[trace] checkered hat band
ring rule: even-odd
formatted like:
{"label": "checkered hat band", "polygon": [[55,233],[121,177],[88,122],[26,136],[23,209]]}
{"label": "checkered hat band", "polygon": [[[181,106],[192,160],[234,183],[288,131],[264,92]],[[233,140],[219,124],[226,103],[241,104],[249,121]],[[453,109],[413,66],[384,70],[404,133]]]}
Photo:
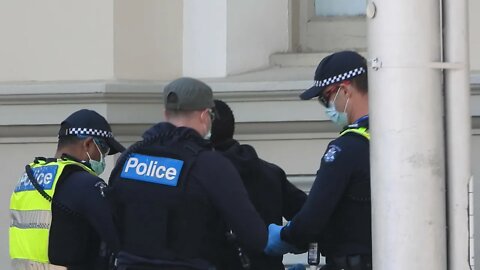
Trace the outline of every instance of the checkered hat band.
{"label": "checkered hat band", "polygon": [[334,83],[343,81],[353,77],[357,76],[366,72],[365,68],[361,67],[349,71],[342,74],[321,80],[315,80],[314,82],[314,86],[321,87],[330,85]]}
{"label": "checkered hat band", "polygon": [[109,138],[113,137],[113,136],[112,132],[108,131],[100,130],[89,128],[70,128],[65,130],[65,135],[85,135],[102,137]]}

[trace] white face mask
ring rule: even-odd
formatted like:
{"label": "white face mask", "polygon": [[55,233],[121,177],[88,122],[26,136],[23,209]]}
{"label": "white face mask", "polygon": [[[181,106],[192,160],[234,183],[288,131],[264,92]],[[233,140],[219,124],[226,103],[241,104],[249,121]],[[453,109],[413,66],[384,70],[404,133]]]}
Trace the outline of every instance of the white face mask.
{"label": "white face mask", "polygon": [[207,132],[204,136],[203,138],[207,140],[210,140],[211,136],[211,132],[214,119],[215,115],[214,117],[214,113],[212,117],[212,113],[210,111],[208,112],[211,122],[210,120],[210,125],[207,125]]}
{"label": "white face mask", "polygon": [[100,161],[95,160],[91,158],[88,152],[86,153],[89,159],[88,163],[89,162],[92,169],[97,175],[97,176],[101,175],[104,171],[106,166],[106,164],[104,156],[100,150],[94,139],[94,143],[96,147],[100,154]]}
{"label": "white face mask", "polygon": [[211,129],[209,129],[207,133],[204,137],[204,139],[209,140],[210,140],[211,136]]}
{"label": "white face mask", "polygon": [[349,124],[348,121],[348,116],[346,112],[347,106],[348,106],[349,98],[347,98],[346,104],[343,112],[339,112],[336,108],[335,106],[335,102],[341,87],[339,87],[333,101],[329,102],[328,106],[325,110],[326,115],[328,116],[330,120],[336,124],[341,127],[343,127]]}
{"label": "white face mask", "polygon": [[204,139],[209,140],[210,140],[211,134],[212,124],[211,122],[209,126],[208,123],[206,128],[207,132],[203,137]]}

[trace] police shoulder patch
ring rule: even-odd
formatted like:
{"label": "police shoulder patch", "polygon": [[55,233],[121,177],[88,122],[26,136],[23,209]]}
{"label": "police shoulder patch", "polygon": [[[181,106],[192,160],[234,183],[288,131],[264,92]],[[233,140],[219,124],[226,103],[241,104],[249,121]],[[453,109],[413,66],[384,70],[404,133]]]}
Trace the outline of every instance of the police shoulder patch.
{"label": "police shoulder patch", "polygon": [[323,157],[324,161],[329,163],[335,161],[336,157],[338,154],[338,153],[342,151],[340,147],[336,145],[330,145],[328,149],[324,155]]}

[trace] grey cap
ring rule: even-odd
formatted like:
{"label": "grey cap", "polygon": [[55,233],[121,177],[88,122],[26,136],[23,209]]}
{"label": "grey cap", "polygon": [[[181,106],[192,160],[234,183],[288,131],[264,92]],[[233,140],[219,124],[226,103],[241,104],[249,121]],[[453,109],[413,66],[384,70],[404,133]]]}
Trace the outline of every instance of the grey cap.
{"label": "grey cap", "polygon": [[171,82],[165,86],[163,95],[165,108],[171,110],[200,110],[214,107],[213,95],[212,90],[208,85],[201,81],[196,79],[186,77],[182,77]]}

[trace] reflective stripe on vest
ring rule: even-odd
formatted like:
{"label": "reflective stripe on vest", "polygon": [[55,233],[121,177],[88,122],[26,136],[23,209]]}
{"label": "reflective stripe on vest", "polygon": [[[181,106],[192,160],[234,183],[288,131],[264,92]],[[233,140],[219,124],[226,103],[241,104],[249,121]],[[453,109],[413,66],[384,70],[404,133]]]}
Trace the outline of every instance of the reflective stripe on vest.
{"label": "reflective stripe on vest", "polygon": [[[10,204],[11,223],[9,230],[9,245],[10,257],[13,259],[24,259],[44,263],[48,263],[48,245],[49,231],[51,223],[51,203],[40,194],[33,186],[25,172],[20,179],[11,197]],[[75,161],[59,159],[55,162],[51,162],[47,163],[41,160],[37,163],[30,163],[35,178],[39,184],[49,196],[53,197],[58,180],[67,166],[79,166],[83,169],[95,175],[95,173],[88,167]]]}
{"label": "reflective stripe on vest", "polygon": [[25,210],[27,211],[10,210],[11,218],[12,218],[10,226],[22,229],[36,228],[39,229],[49,229],[51,221],[51,211],[43,210]]}
{"label": "reflective stripe on vest", "polygon": [[361,135],[369,140],[370,140],[370,135],[367,128],[363,127],[359,127],[361,128],[351,128],[347,129],[342,132],[341,132],[340,136],[341,136],[347,133],[356,133]]}

